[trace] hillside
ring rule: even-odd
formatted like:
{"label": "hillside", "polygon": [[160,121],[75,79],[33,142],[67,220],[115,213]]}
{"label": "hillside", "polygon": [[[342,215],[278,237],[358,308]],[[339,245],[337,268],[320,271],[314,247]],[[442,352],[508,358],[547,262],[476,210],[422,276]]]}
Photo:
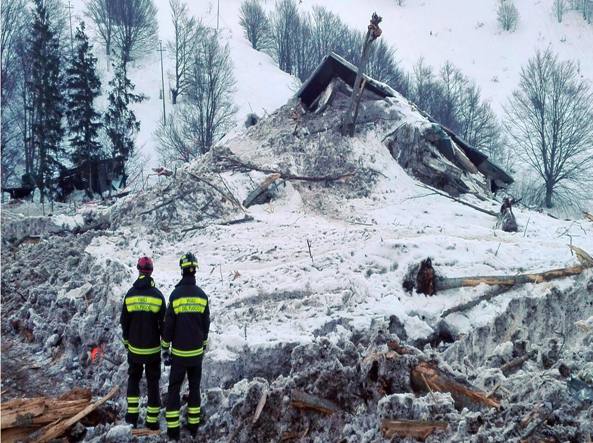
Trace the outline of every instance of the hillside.
{"label": "hillside", "polygon": [[[560,25],[552,15],[552,0],[530,0],[517,2],[521,20],[515,33],[506,33],[499,30],[496,20],[496,1],[453,0],[445,2],[438,0],[406,0],[404,6],[397,6],[393,0],[371,0],[363,2],[338,0],[305,0],[299,6],[308,9],[321,4],[337,14],[348,24],[360,30],[366,29],[371,11],[376,11],[384,17],[383,38],[396,49],[396,55],[403,68],[409,73],[420,57],[437,69],[446,61],[450,60],[481,87],[484,98],[491,102],[498,115],[502,117],[504,104],[518,83],[520,69],[536,50],[550,47],[563,58],[579,62],[583,77],[593,80],[593,57],[588,56],[593,45],[593,28],[574,12],[568,13]],[[300,82],[277,68],[270,57],[252,49],[243,34],[239,21],[240,0],[220,1],[220,27],[222,36],[229,44],[234,67],[234,75],[237,82],[233,100],[238,108],[236,120],[240,129],[249,111],[262,115],[278,108],[297,90]],[[162,102],[158,99],[161,86],[160,61],[156,48],[154,54],[141,62],[130,74],[138,90],[147,95],[148,100],[137,106],[138,117],[142,123],[138,141],[141,151],[147,158],[150,165],[156,165],[158,148],[153,132],[162,116]],[[217,27],[217,1],[212,1],[188,2],[190,11],[206,25]],[[167,0],[156,1],[158,9],[159,36],[164,42],[172,37],[172,28]],[[74,2],[75,18],[83,17],[83,1]],[[172,60],[164,54],[165,75],[172,70]],[[104,92],[110,74],[103,70]],[[265,6],[271,9],[274,2],[268,0]],[[168,100],[166,104],[169,110],[173,107]]]}

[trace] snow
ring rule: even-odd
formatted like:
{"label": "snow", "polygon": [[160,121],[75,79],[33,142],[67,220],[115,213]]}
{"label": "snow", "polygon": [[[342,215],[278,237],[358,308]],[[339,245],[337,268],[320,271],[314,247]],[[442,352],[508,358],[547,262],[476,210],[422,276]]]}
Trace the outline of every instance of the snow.
{"label": "snow", "polygon": [[[129,269],[131,283],[135,270],[135,259],[142,254],[151,255],[155,261],[154,279],[167,298],[179,278],[178,258],[186,251],[195,252],[200,263],[197,280],[209,296],[212,315],[209,355],[216,360],[233,360],[248,346],[251,350],[281,343],[302,343],[312,341],[319,330],[333,322],[364,330],[377,320],[397,316],[403,324],[410,339],[425,338],[435,330],[444,310],[483,295],[489,289],[485,285],[443,292],[433,297],[403,291],[401,284],[408,267],[429,256],[439,272],[448,277],[479,275],[511,275],[523,272],[537,272],[576,264],[567,244],[571,242],[588,251],[593,251],[593,224],[583,221],[562,221],[537,212],[514,208],[520,228],[518,233],[505,233],[495,227],[497,219],[425,190],[394,161],[376,133],[370,133],[367,137],[353,141],[354,156],[362,159],[383,175],[368,198],[345,199],[335,192],[325,191],[321,210],[312,204],[314,197],[306,188],[287,184],[279,197],[268,204],[250,207],[247,212],[255,221],[239,225],[223,226],[213,225],[180,238],[151,234],[139,226],[135,229],[125,228],[95,238],[86,251],[100,261],[117,260]],[[460,334],[490,322],[504,311],[511,300],[518,297],[542,297],[554,288],[569,288],[572,278],[545,283],[524,285],[461,314],[447,316],[447,323]],[[264,165],[272,154],[240,139],[239,147],[244,158],[257,158]],[[249,183],[243,174],[224,174],[230,189],[241,189],[240,199],[248,192]],[[499,204],[475,199],[471,203],[496,211]],[[122,295],[115,291],[113,302],[118,303]],[[310,256],[307,241],[312,245]]]}

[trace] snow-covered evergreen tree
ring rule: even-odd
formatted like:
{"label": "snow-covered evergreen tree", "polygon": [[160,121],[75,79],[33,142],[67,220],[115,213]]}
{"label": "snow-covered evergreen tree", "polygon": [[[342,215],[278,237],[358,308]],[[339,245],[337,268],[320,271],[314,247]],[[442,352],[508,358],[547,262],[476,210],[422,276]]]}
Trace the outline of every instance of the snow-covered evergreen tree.
{"label": "snow-covered evergreen tree", "polygon": [[37,184],[41,192],[41,202],[45,200],[46,191],[51,188],[52,179],[56,171],[61,167],[64,156],[64,150],[61,143],[64,131],[61,120],[63,115],[64,101],[61,93],[62,77],[60,69],[61,63],[59,40],[51,25],[47,9],[43,0],[34,0],[33,21],[29,59],[31,63],[30,91],[32,99],[31,104],[33,111],[31,139],[31,143],[37,154],[36,174]]}
{"label": "snow-covered evergreen tree", "polygon": [[140,127],[140,123],[136,118],[135,114],[130,107],[131,104],[141,102],[143,99],[142,95],[134,94],[135,85],[128,79],[124,64],[122,63],[114,67],[115,72],[114,77],[109,83],[111,88],[108,99],[109,106],[104,118],[105,129],[111,145],[111,153],[113,157],[118,157],[122,158],[124,165],[121,171],[117,171],[122,175],[122,186],[125,186],[127,182],[127,176],[125,164],[130,158],[134,150],[135,139]]}
{"label": "snow-covered evergreen tree", "polygon": [[86,35],[84,22],[81,22],[76,31],[74,39],[75,48],[74,55],[67,70],[66,86],[68,91],[66,115],[68,119],[72,162],[76,165],[80,165],[86,159],[92,160],[99,159],[102,155],[101,145],[97,141],[98,132],[101,126],[100,115],[94,108],[94,99],[100,95],[100,88],[101,84],[96,72],[96,58],[92,53],[92,48]]}

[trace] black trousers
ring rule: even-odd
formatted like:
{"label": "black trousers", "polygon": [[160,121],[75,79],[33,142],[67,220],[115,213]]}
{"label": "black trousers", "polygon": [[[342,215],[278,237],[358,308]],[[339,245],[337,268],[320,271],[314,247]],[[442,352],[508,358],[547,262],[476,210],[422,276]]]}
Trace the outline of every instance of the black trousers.
{"label": "black trousers", "polygon": [[189,391],[187,414],[187,423],[190,430],[196,429],[200,421],[200,416],[201,412],[200,405],[200,386],[202,371],[202,359],[200,355],[200,359],[193,359],[191,365],[187,364],[182,357],[173,357],[169,379],[168,396],[166,412],[167,427],[168,431],[173,431],[180,428],[180,408],[181,404],[180,397],[180,392],[182,384],[186,374],[188,379]]}
{"label": "black trousers", "polygon": [[161,372],[161,367],[159,358],[142,363],[129,358],[128,361],[129,366],[128,371],[127,401],[128,407],[126,416],[126,420],[131,423],[136,423],[139,413],[140,383],[144,371],[146,374],[148,403],[147,408],[147,416],[146,420],[147,424],[153,423],[157,423],[160,409],[160,400],[159,383]]}

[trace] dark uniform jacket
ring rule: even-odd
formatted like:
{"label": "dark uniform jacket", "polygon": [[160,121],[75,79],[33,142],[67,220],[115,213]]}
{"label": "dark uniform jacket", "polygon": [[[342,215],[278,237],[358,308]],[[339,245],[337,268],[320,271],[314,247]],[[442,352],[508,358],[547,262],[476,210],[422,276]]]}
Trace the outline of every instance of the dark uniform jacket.
{"label": "dark uniform jacket", "polygon": [[165,320],[162,345],[165,349],[170,347],[173,358],[188,366],[199,364],[202,355],[207,344],[210,321],[208,299],[203,290],[196,285],[195,276],[186,274],[176,286],[170,297]]}
{"label": "dark uniform jacket", "polygon": [[124,342],[129,352],[129,358],[137,362],[146,362],[160,357],[160,342],[166,309],[166,304],[163,295],[155,286],[154,280],[150,276],[140,275],[124,298],[121,315],[121,323]]}

